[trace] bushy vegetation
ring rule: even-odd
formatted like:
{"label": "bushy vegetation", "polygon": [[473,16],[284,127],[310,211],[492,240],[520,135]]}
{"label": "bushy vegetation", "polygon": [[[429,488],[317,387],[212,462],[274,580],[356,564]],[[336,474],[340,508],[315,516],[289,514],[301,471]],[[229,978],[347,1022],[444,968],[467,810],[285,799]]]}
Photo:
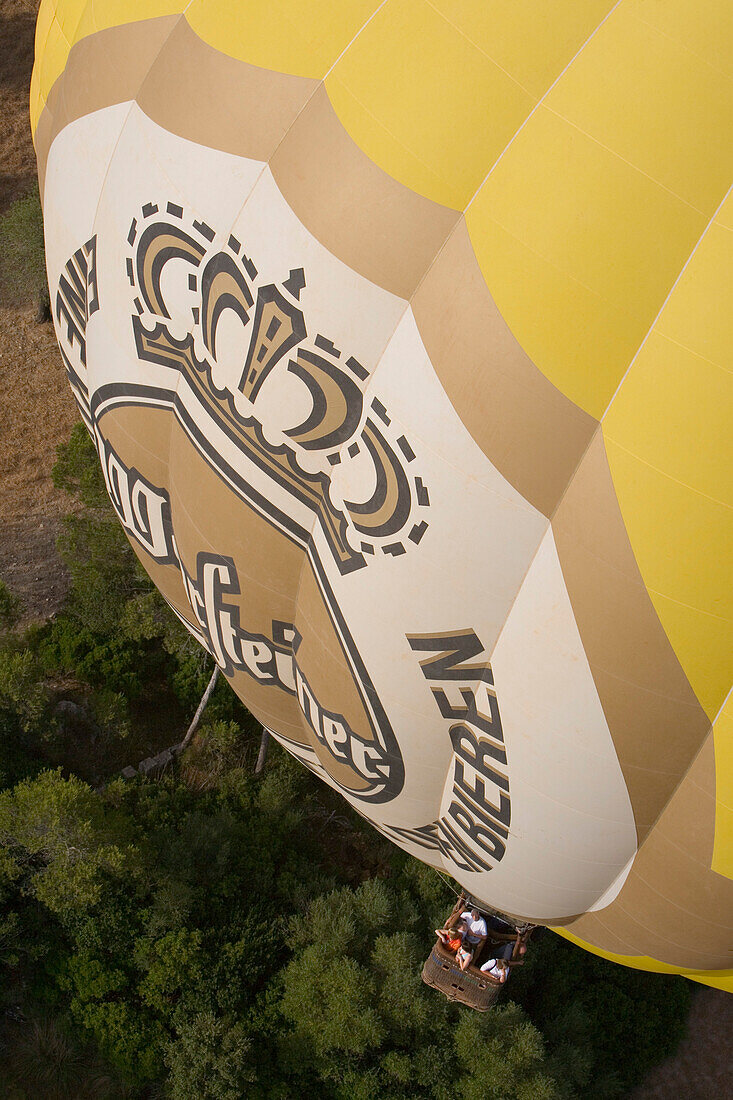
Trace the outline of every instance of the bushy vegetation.
{"label": "bushy vegetation", "polygon": [[274,744],[262,777],[253,776],[258,728],[225,683],[218,684],[199,734],[174,771],[157,781],[115,779],[120,768],[181,739],[212,666],[151,587],[109,507],[91,442],[81,426],[60,454],[55,480],[75,495],[80,507],[67,521],[61,545],[73,578],[69,600],[57,619],[22,636],[16,632],[20,606],[0,586],[0,1076],[10,1100],[96,1097],[187,1100],[286,1100],[301,1095],[327,1100],[560,1100],[623,1097],[649,1066],[675,1050],[691,993],[685,980],[627,971],[597,959],[548,934],[535,945],[497,1007],[483,1016],[449,1003],[421,982],[420,970],[435,928],[453,905],[452,891],[433,871],[395,849]]}
{"label": "bushy vegetation", "polygon": [[45,264],[43,220],[38,186],[36,185],[27,195],[16,201],[0,219],[0,288],[2,300],[17,305],[35,304],[39,320],[50,319],[50,306]]}

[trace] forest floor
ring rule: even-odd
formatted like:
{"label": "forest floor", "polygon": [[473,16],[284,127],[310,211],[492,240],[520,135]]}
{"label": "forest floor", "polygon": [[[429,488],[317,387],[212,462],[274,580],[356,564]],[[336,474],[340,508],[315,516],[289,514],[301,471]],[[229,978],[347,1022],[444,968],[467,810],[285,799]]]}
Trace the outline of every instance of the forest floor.
{"label": "forest floor", "polygon": [[[51,473],[58,445],[66,440],[78,416],[56,347],[52,324],[35,324],[33,307],[21,311],[0,305],[0,511],[0,577],[26,602],[26,621],[45,619],[59,608],[68,587],[68,576],[55,546],[62,516],[70,511],[70,499],[52,486]],[[629,1100],[717,1100],[729,1094],[733,1075],[733,996],[710,988],[701,988],[693,1000],[686,1037],[677,1055],[655,1069]],[[33,57],[33,42],[37,0],[0,0],[0,216],[17,199],[29,191],[35,180],[35,159],[28,122],[28,93]]]}
{"label": "forest floor", "polygon": [[733,995],[708,987],[698,987],[689,1015],[685,1037],[676,1055],[654,1069],[643,1084],[633,1091],[628,1100],[722,1100],[731,1094],[733,1078]]}

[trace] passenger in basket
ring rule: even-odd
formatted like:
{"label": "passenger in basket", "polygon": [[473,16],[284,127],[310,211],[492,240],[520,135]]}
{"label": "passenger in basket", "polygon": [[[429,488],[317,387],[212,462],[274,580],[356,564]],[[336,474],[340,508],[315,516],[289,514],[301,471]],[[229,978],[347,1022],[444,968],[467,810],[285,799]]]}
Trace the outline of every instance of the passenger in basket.
{"label": "passenger in basket", "polygon": [[486,961],[480,968],[481,972],[487,973],[503,984],[507,981],[509,974],[509,966],[506,960],[502,958],[494,958]]}
{"label": "passenger in basket", "polygon": [[471,962],[473,957],[473,950],[464,937],[464,941],[456,953],[456,960],[461,970],[464,972]]}
{"label": "passenger in basket", "polygon": [[487,927],[486,922],[476,907],[472,909],[464,911],[461,915],[461,920],[465,921],[467,926],[467,930],[464,938],[466,942],[473,950],[484,942],[487,936]]}
{"label": "passenger in basket", "polygon": [[454,929],[448,928],[436,929],[436,934],[445,948],[451,952],[456,953],[462,945],[464,936],[466,931],[466,923],[460,919]]}

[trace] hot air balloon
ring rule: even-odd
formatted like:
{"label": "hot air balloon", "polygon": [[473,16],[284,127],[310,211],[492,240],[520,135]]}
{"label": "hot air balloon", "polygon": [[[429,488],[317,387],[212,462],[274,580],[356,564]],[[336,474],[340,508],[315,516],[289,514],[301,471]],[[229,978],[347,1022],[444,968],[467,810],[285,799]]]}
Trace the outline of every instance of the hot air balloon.
{"label": "hot air balloon", "polygon": [[247,707],[275,738],[397,845],[453,877],[482,905],[522,922],[546,925],[610,959],[730,988],[733,854],[733,710],[731,706],[731,403],[733,179],[733,19],[724,0],[557,0],[384,0],[42,0],[30,103],[44,209],[48,273],[59,346],[81,415],[96,443],[110,497],[137,555],[171,607],[213,657]]}

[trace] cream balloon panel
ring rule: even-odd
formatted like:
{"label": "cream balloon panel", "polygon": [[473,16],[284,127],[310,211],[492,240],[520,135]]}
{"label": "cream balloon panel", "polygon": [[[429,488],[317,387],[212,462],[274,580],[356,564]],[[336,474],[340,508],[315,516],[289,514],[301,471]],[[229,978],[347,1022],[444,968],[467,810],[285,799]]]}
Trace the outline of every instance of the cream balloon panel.
{"label": "cream balloon panel", "polygon": [[[373,385],[389,398],[389,411],[407,424],[420,417],[413,432],[438,460],[431,475],[431,505],[441,517],[441,526],[422,542],[419,568],[406,580],[399,572],[386,569],[378,587],[385,596],[376,607],[369,601],[370,574],[364,573],[345,586],[342,605],[349,621],[372,633],[364,648],[382,665],[389,713],[398,713],[407,737],[417,735],[434,760],[440,751],[438,730],[434,749],[428,749],[426,725],[418,726],[403,705],[408,684],[414,682],[416,698],[424,686],[415,681],[415,667],[403,651],[398,681],[394,673],[400,642],[394,652],[379,645],[394,622],[421,622],[414,634],[433,637],[450,625],[471,624],[489,654],[496,681],[512,785],[510,838],[503,858],[490,874],[468,872],[467,864],[446,858],[445,867],[480,895],[489,893],[493,903],[514,912],[538,912],[538,897],[548,918],[588,909],[628,863],[637,845],[633,817],[608,729],[578,633],[551,535],[544,520],[508,485],[455,420],[424,351],[413,318],[407,314],[378,366]],[[469,767],[452,761],[446,784],[437,834],[449,847],[455,824],[449,810],[456,807],[455,774],[470,787]],[[460,706],[458,686],[434,685]],[[585,864],[577,880],[567,866]],[[423,706],[416,714],[420,722],[431,721]],[[443,722],[442,738],[452,724]],[[484,695],[482,712],[490,712]]]}
{"label": "cream balloon panel", "polygon": [[[95,237],[97,309],[88,322],[88,399],[101,441],[107,412],[128,404],[177,402],[177,417],[232,490],[232,514],[266,499],[265,518],[304,547],[333,625],[332,651],[361,693],[364,713],[340,717],[339,698],[314,698],[296,656],[293,678],[313,747],[287,745],[408,851],[446,868],[497,906],[552,920],[590,908],[605,891],[618,889],[637,840],[628,795],[577,630],[547,520],[504,479],[466,432],[437,380],[406,302],[365,280],[324,249],[294,217],[264,165],[202,148],[165,132],[129,103],[87,115],[62,131],[52,146],[47,179],[49,275],[54,286],[76,248]],[[245,617],[235,625],[222,592],[232,578],[219,561],[207,566],[216,619],[196,578],[188,577],[192,620],[221,664],[235,670],[247,641]],[[254,356],[242,374],[248,331],[259,325],[262,379]],[[205,531],[205,508],[191,485],[186,505]],[[119,506],[129,533],[140,541],[139,512]],[[307,666],[310,625],[295,612]],[[359,774],[360,794],[343,779],[345,762]],[[175,558],[176,510],[163,550]],[[58,339],[71,355],[79,349],[60,326]],[[292,349],[276,358],[286,329]],[[294,599],[299,577],[287,581]],[[226,288],[215,301],[215,280]],[[121,493],[119,468],[112,492]]]}
{"label": "cream balloon panel", "polygon": [[[522,900],[529,899],[539,880],[555,900],[555,918],[573,910],[577,912],[595,909],[601,894],[606,905],[622,887],[636,849],[636,834],[630,802],[623,783],[615,784],[619,764],[611,740],[598,735],[608,729],[567,594],[552,532],[548,530],[526,576],[491,657],[496,683],[506,684],[505,725],[518,732],[528,792],[517,813],[516,828],[534,848],[535,861],[510,877],[511,863],[496,872],[507,877],[507,888],[518,890],[518,904],[506,907],[523,912]],[[583,867],[583,875],[576,878],[563,872],[568,836],[573,838],[574,859]],[[491,881],[492,896],[498,885]],[[550,787],[548,775],[555,777]]]}

